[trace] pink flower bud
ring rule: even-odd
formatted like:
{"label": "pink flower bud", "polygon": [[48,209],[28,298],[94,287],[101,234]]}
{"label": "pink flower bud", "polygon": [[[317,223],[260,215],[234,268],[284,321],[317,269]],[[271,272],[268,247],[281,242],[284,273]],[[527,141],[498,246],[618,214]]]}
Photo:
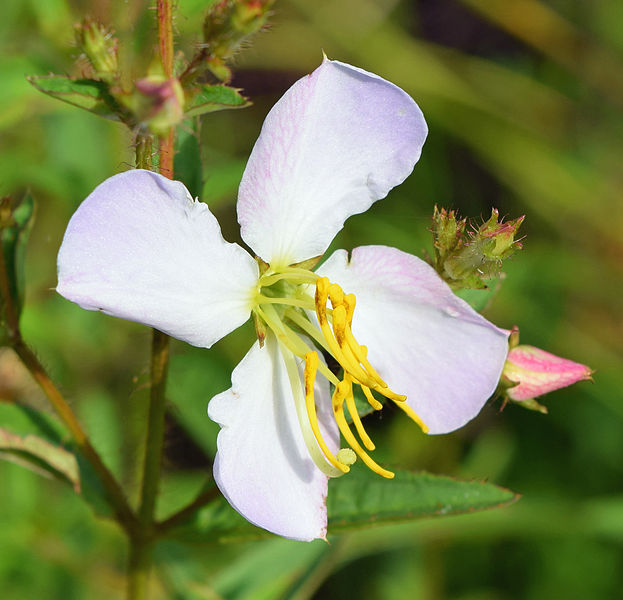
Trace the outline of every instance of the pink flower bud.
{"label": "pink flower bud", "polygon": [[510,350],[503,370],[502,377],[503,383],[513,385],[506,390],[506,394],[509,399],[516,402],[530,400],[547,393],[573,384],[579,381],[591,379],[592,371],[589,367],[557,356],[535,347],[526,345],[519,345]]}
{"label": "pink flower bud", "polygon": [[177,124],[182,120],[184,113],[184,92],[179,81],[175,78],[167,79],[158,75],[153,75],[135,81],[136,92],[133,98],[135,113],[141,122],[147,125],[152,132],[158,135],[164,135],[169,129]]}

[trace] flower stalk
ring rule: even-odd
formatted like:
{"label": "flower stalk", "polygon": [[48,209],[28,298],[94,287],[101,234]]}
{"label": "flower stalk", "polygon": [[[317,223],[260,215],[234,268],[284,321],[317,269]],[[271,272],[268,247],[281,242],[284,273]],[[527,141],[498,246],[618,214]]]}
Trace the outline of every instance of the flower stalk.
{"label": "flower stalk", "polygon": [[34,353],[23,339],[20,331],[18,311],[13,301],[5,258],[3,244],[0,242],[0,295],[3,300],[4,312],[9,343],[45,394],[59,417],[71,434],[79,451],[92,466],[99,478],[106,492],[106,498],[115,513],[117,520],[124,530],[130,535],[136,530],[137,520],[128,504],[125,495],[114,476],[104,463],[90,441],[70,406],[49,376]]}
{"label": "flower stalk", "polygon": [[[150,372],[151,377],[147,436],[145,447],[140,503],[138,513],[139,529],[137,533],[129,537],[130,547],[128,563],[128,600],[141,600],[146,598],[152,562],[152,554],[155,537],[155,522],[154,518],[161,474],[166,406],[166,387],[169,359],[169,336],[153,328],[151,349]],[[160,56],[165,77],[170,80],[173,76],[173,55],[172,4],[170,0],[157,0],[158,37]],[[160,173],[169,179],[173,178],[174,160],[174,130],[171,126],[168,131],[159,137],[159,165]],[[145,136],[141,136],[137,149],[137,168],[151,169],[151,143],[144,141]]]}

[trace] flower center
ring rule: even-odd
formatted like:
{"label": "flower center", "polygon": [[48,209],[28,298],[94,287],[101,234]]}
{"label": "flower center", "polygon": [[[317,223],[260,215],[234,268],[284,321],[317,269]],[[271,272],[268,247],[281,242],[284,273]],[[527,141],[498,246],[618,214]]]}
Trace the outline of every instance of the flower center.
{"label": "flower center", "polygon": [[[268,271],[260,278],[254,311],[258,336],[262,344],[266,326],[275,334],[280,346],[292,388],[301,430],[311,457],[319,468],[328,476],[339,476],[348,472],[358,456],[374,472],[386,478],[394,478],[394,473],[383,468],[374,461],[366,451],[373,451],[375,446],[364,428],[357,410],[353,386],[359,386],[370,406],[375,410],[381,410],[383,406],[374,393],[389,399],[402,409],[426,432],[428,428],[406,403],[406,396],[393,392],[367,359],[367,348],[358,343],[351,329],[356,303],[355,294],[345,294],[339,285],[306,269],[287,267],[275,272]],[[320,429],[314,395],[315,382],[318,371],[335,387],[332,396],[332,411],[339,430],[349,447],[342,448],[335,456],[328,446]],[[313,340],[314,344],[332,356],[344,370],[341,381],[319,357],[318,350],[299,334],[297,330]],[[359,438],[355,436],[344,413],[344,403]],[[297,358],[304,360],[303,390]],[[310,294],[311,285],[315,285],[315,295]]]}

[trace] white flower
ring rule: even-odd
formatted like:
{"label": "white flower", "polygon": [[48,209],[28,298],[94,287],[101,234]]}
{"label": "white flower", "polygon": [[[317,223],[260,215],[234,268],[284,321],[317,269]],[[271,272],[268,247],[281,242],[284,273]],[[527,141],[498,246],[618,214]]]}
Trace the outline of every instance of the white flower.
{"label": "white flower", "polygon": [[[232,373],[232,387],[211,400],[208,415],[221,425],[213,477],[232,506],[254,524],[286,537],[303,540],[325,537],[327,480],[348,471],[356,454],[378,474],[391,478],[393,474],[376,464],[367,452],[374,448],[355,412],[351,413],[360,441],[353,435],[342,410],[352,404],[352,388],[359,385],[375,408],[380,408],[379,397],[391,399],[431,434],[456,430],[476,415],[495,389],[507,354],[506,335],[456,297],[427,263],[391,247],[370,246],[334,252],[314,274],[304,262],[322,255],[349,216],[366,210],[408,176],[419,157],[428,130],[420,109],[404,91],[379,77],[343,63],[326,60],[314,72],[295,83],[268,114],[240,184],[237,208],[243,239],[261,260],[257,260],[236,244],[227,243],[207,205],[193,200],[183,184],[139,169],[114,176],[100,185],[82,204],[71,219],[58,258],[59,293],[85,308],[144,323],[189,343],[207,348],[254,315],[260,337]],[[344,369],[341,380],[327,368],[319,348],[334,356]],[[339,430],[348,446],[339,451]]]}

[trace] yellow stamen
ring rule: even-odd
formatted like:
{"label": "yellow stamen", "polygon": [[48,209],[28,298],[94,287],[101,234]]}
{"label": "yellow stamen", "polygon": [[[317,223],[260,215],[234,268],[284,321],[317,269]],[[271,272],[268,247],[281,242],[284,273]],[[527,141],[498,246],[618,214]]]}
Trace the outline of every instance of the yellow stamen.
{"label": "yellow stamen", "polygon": [[421,429],[424,433],[428,433],[429,427],[423,423],[423,422],[420,418],[410,406],[405,402],[396,403],[398,407],[402,409]]}
{"label": "yellow stamen", "polygon": [[348,394],[346,395],[345,399],[348,410],[359,436],[367,450],[371,451],[375,450],[375,446],[366,431],[360,419],[354,399],[352,388],[352,382],[346,374],[345,379],[349,386]]}
{"label": "yellow stamen", "polygon": [[339,428],[346,441],[368,467],[377,474],[390,479],[394,477],[394,473],[379,466],[361,447],[349,427],[344,415],[343,408],[343,402],[346,397],[350,386],[347,382],[342,381],[337,387],[333,395],[333,411]]}
{"label": "yellow stamen", "polygon": [[361,388],[369,403],[374,410],[381,410],[383,407],[382,403],[375,399],[370,390],[367,386],[361,385]]}
{"label": "yellow stamen", "polygon": [[343,305],[339,305],[333,308],[333,329],[335,337],[340,349],[340,356],[336,356],[337,359],[348,372],[359,382],[373,388],[379,386],[363,369],[354,355],[346,341],[345,331],[346,327],[346,309]]}
{"label": "yellow stamen", "polygon": [[[333,478],[348,472],[358,455],[372,471],[386,478],[393,478],[395,474],[379,466],[366,451],[373,451],[375,446],[367,432],[358,413],[353,391],[353,384],[359,385],[373,410],[382,410],[383,404],[374,396],[375,392],[393,401],[427,433],[428,428],[411,407],[406,404],[406,396],[394,393],[368,360],[368,349],[357,342],[352,330],[352,325],[356,302],[355,294],[345,294],[340,286],[307,270],[294,267],[281,267],[268,272],[261,276],[253,310],[276,336],[281,348],[293,392],[295,406],[306,446],[313,461],[322,472]],[[332,401],[333,414],[341,434],[349,447],[343,448],[335,454],[329,449],[320,429],[314,394],[315,379],[319,371],[335,386]],[[338,378],[319,357],[317,348],[322,348],[335,358],[344,371],[343,381]],[[270,295],[277,293],[277,288],[272,288],[265,296],[261,291],[283,280],[288,282],[281,297]],[[305,359],[304,386],[301,386],[299,366],[296,361],[296,357]],[[319,327],[306,315],[305,310],[315,311]],[[344,412],[345,403],[355,429],[347,422]],[[293,328],[294,324],[313,340],[313,344]],[[309,292],[315,283],[315,293],[312,298]]]}
{"label": "yellow stamen", "polygon": [[345,337],[348,344],[355,357],[363,366],[372,378],[382,387],[388,387],[386,383],[368,361],[367,356],[367,350],[364,346],[360,346],[357,342],[352,332],[351,327],[356,301],[354,294],[349,294],[344,297],[344,305],[347,310],[347,314],[345,332]]}
{"label": "yellow stamen", "polygon": [[310,457],[319,470],[329,477],[337,477],[345,475],[343,470],[339,469],[328,463],[318,445],[312,430],[310,421],[307,413],[305,398],[301,384],[299,368],[296,361],[295,356],[281,342],[279,345],[282,357],[285,365],[293,396],[294,405],[301,430],[302,436]]}
{"label": "yellow stamen", "polygon": [[314,385],[319,362],[319,358],[317,352],[310,352],[305,355],[304,385],[307,413],[314,436],[319,446],[328,462],[345,473],[349,472],[351,468],[337,460],[326,444],[319,429],[315,405],[314,392]]}
{"label": "yellow stamen", "polygon": [[[369,379],[362,370],[353,360],[349,360],[342,351],[329,325],[326,313],[326,304],[328,297],[329,280],[325,276],[317,280],[316,294],[315,295],[316,313],[322,333],[329,347],[331,353],[346,371],[354,374],[359,380],[359,374],[367,381]],[[333,318],[335,319],[335,308]]]}
{"label": "yellow stamen", "polygon": [[387,388],[374,387],[373,389],[378,393],[397,403],[404,403],[407,397],[404,395],[397,394]]}

